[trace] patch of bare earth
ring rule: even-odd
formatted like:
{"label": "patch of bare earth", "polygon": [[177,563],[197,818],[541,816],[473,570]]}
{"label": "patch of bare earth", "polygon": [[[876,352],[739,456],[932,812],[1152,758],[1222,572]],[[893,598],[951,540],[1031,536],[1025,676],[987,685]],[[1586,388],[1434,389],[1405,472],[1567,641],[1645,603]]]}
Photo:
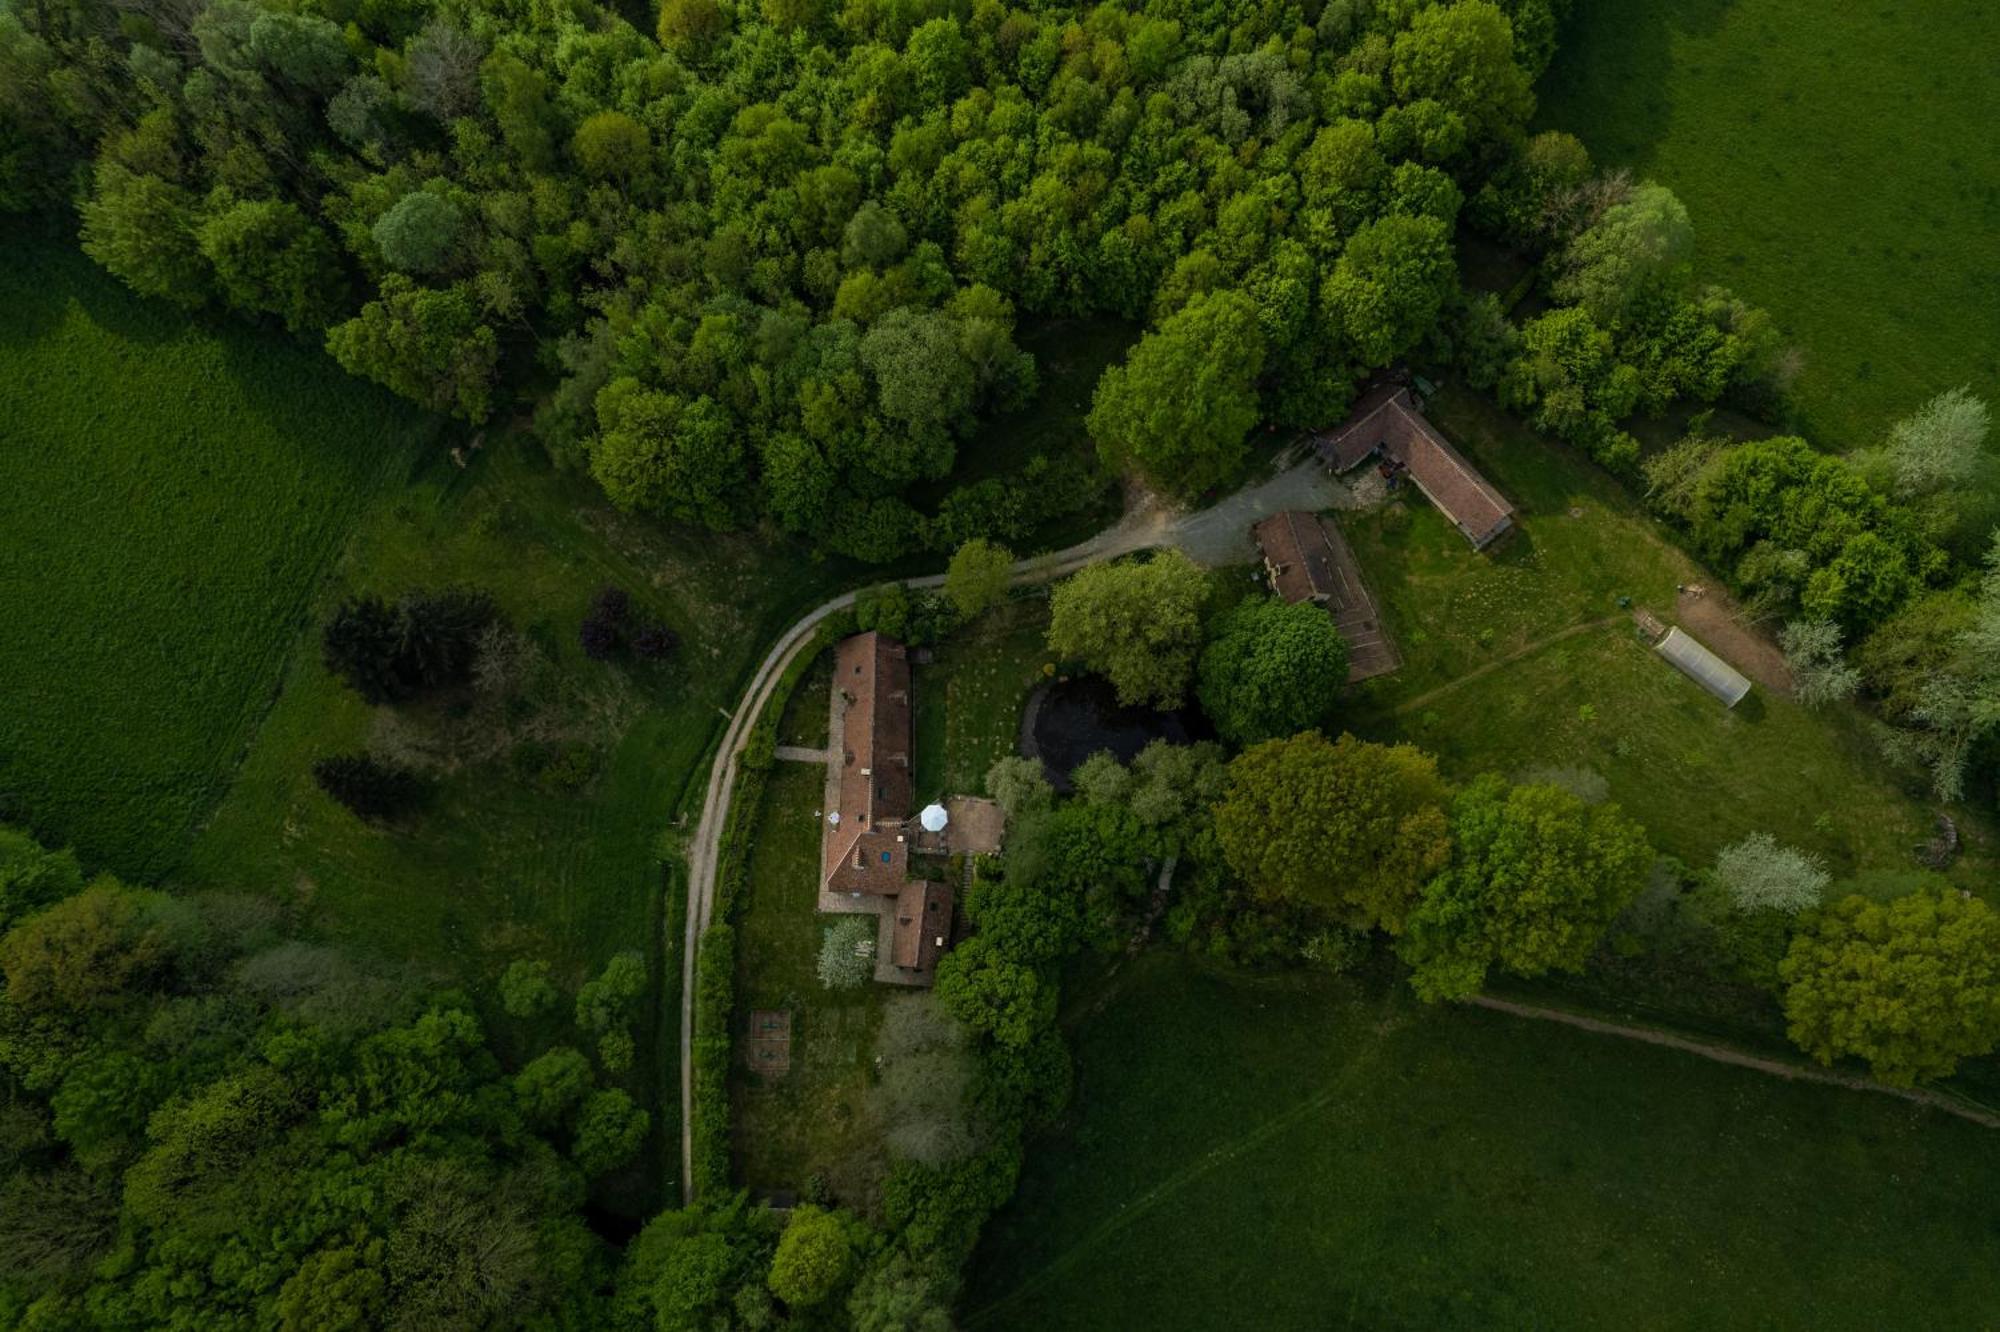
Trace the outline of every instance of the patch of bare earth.
{"label": "patch of bare earth", "polygon": [[1681,627],[1758,684],[1789,695],[1793,683],[1782,653],[1768,635],[1748,622],[1734,600],[1712,585],[1704,585],[1698,595],[1683,589],[1676,599],[1675,618]]}

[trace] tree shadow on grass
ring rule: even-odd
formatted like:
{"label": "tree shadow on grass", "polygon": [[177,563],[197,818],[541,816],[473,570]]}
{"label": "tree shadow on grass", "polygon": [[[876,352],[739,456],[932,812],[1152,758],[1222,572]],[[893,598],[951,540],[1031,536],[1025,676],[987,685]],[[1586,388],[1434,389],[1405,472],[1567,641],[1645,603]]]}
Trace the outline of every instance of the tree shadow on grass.
{"label": "tree shadow on grass", "polygon": [[1559,32],[1556,56],[1537,89],[1541,101],[1534,128],[1564,130],[1582,139],[1600,163],[1644,170],[1671,120],[1675,37],[1709,34],[1721,26],[1738,0],[1580,0]]}

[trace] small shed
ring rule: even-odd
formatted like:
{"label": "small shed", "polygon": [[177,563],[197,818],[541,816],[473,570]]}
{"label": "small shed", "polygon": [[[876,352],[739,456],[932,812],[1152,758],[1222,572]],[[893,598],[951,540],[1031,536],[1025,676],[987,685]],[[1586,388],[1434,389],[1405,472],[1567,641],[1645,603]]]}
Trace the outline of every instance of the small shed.
{"label": "small shed", "polygon": [[1656,645],[1656,650],[1680,670],[1701,685],[1728,707],[1733,708],[1750,690],[1750,681],[1705,646],[1675,627]]}

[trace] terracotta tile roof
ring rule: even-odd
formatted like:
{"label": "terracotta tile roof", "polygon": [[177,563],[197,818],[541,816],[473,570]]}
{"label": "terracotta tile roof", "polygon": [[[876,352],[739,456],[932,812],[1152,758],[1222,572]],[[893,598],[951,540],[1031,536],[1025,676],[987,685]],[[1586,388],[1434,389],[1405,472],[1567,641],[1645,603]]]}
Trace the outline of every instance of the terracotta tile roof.
{"label": "terracotta tile roof", "polygon": [[1274,588],[1288,602],[1328,599],[1337,591],[1332,555],[1324,529],[1313,514],[1289,509],[1270,516],[1253,526],[1253,537],[1264,555]]}
{"label": "terracotta tile roof", "polygon": [[892,962],[905,970],[928,971],[934,968],[937,958],[950,944],[954,894],[947,884],[935,882],[911,883],[905,885],[898,896],[893,931]]}
{"label": "terracotta tile roof", "polygon": [[1349,646],[1349,681],[1357,681],[1388,673],[1400,667],[1400,657],[1383,626],[1354,556],[1335,523],[1303,511],[1283,511],[1255,524],[1253,535],[1263,553],[1274,590],[1291,603],[1311,599],[1325,606]]}
{"label": "terracotta tile roof", "polygon": [[912,719],[908,654],[904,645],[872,631],[847,638],[836,647],[834,687],[847,698],[834,754],[839,770],[837,813],[839,817],[824,840],[824,885],[834,891],[899,892],[906,872],[908,847],[900,826],[913,813]]}
{"label": "terracotta tile roof", "polygon": [[1337,472],[1351,469],[1379,449],[1385,457],[1406,467],[1410,478],[1433,504],[1478,548],[1484,548],[1512,526],[1513,507],[1432,426],[1414,404],[1406,387],[1385,384],[1364,397],[1347,423],[1315,441],[1321,455]]}

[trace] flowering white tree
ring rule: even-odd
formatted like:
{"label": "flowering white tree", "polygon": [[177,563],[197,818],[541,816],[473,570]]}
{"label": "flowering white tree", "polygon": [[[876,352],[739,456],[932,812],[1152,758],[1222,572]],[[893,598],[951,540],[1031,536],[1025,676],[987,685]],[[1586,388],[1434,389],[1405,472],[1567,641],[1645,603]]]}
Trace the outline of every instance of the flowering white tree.
{"label": "flowering white tree", "polygon": [[1713,875],[1736,908],[1745,912],[1770,909],[1793,915],[1817,905],[1831,878],[1818,857],[1778,843],[1769,833],[1756,832],[1719,852]]}
{"label": "flowering white tree", "polygon": [[1987,405],[1964,386],[1943,392],[1892,428],[1887,447],[1898,493],[1907,496],[1932,492],[1967,483],[1972,479],[1981,447],[1989,431],[1990,421]]}
{"label": "flowering white tree", "polygon": [[817,969],[820,982],[829,989],[853,988],[862,984],[873,975],[877,925],[874,917],[846,916],[827,928],[824,934]]}

